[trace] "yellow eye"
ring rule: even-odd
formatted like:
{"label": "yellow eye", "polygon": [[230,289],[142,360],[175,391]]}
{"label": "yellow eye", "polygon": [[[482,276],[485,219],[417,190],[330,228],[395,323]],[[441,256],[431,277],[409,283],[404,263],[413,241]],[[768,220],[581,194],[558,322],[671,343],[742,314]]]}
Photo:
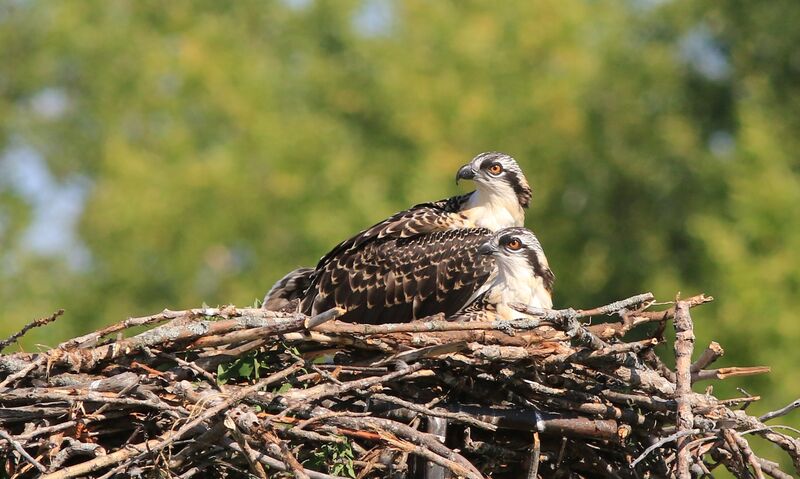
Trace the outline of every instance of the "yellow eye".
{"label": "yellow eye", "polygon": [[507,247],[512,250],[516,250],[515,251],[520,249],[522,245],[518,238],[513,238],[508,242]]}
{"label": "yellow eye", "polygon": [[503,172],[503,168],[501,164],[497,163],[495,163],[489,167],[489,172],[494,175],[498,175]]}

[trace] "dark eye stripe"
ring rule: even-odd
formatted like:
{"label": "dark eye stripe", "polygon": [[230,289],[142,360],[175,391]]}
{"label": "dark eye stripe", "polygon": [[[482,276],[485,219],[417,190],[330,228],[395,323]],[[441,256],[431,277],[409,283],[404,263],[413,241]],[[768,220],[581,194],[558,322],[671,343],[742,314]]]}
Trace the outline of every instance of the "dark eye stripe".
{"label": "dark eye stripe", "polygon": [[499,162],[494,158],[487,158],[481,162],[480,168],[483,169],[487,169],[491,167],[491,166],[495,164],[499,164]]}
{"label": "dark eye stripe", "polygon": [[513,235],[505,235],[500,238],[499,243],[502,245],[506,245],[512,240],[515,238]]}

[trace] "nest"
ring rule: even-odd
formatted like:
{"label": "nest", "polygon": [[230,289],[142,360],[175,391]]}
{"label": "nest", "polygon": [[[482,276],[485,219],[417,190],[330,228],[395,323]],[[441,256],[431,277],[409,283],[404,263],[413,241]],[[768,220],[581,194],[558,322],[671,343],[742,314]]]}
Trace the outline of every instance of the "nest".
{"label": "nest", "polygon": [[[691,391],[692,383],[766,372],[768,368],[708,368],[724,351],[714,342],[692,362],[694,340],[689,309],[711,300],[703,295],[680,301],[665,310],[653,311],[653,295],[644,294],[591,310],[527,310],[520,320],[489,322],[446,321],[441,316],[404,324],[364,325],[337,322],[342,310],[332,310],[315,317],[232,306],[173,311],[127,320],[66,342],[46,352],[0,355],[0,449],[4,450],[7,476],[56,478],[169,477],[423,478],[691,477],[725,467],[736,477],[789,477],[776,464],[755,455],[748,442],[757,437],[780,446],[800,470],[800,441],[764,423],[790,411],[797,403],[760,417],[749,416],[743,408],[757,397],[722,399]],[[654,351],[670,321],[676,329],[675,370],[666,367]],[[54,320],[59,314],[29,324],[7,344],[29,329]],[[586,326],[609,314],[610,322]]]}

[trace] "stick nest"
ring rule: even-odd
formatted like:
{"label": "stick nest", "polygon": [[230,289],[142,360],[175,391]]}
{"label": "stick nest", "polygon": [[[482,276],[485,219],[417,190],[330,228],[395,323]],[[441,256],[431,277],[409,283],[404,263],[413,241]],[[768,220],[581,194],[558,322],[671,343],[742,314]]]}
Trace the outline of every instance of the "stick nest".
{"label": "stick nest", "polygon": [[[748,415],[742,407],[759,398],[751,396],[725,400],[692,391],[691,383],[769,371],[764,367],[708,369],[724,351],[714,342],[692,362],[694,339],[689,309],[711,300],[703,295],[677,302],[666,310],[652,311],[653,297],[648,293],[590,310],[527,310],[520,320],[485,323],[449,321],[436,317],[406,324],[360,325],[337,322],[338,309],[314,317],[249,308],[227,307],[172,311],[126,321],[66,342],[46,352],[0,355],[0,450],[4,451],[7,477],[180,477],[414,478],[693,477],[724,467],[737,477],[790,477],[774,463],[755,455],[748,441],[761,437],[787,452],[795,468],[800,470],[800,441],[764,423],[793,409],[795,404],[758,418]],[[654,351],[668,323],[675,324],[676,342],[664,351],[676,357],[674,370],[664,365]],[[36,321],[12,338],[55,319]],[[610,314],[610,322],[596,324]]]}

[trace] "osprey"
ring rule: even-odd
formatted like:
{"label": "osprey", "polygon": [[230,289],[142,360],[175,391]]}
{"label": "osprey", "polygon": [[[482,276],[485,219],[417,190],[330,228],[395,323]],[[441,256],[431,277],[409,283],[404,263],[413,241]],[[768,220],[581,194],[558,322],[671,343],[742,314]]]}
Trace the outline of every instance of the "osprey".
{"label": "osprey", "polygon": [[507,227],[524,225],[524,211],[531,201],[531,189],[517,162],[508,154],[489,152],[479,155],[458,170],[455,180],[468,179],[476,182],[476,191],[435,202],[419,204],[396,214],[339,244],[321,259],[315,269],[303,268],[293,271],[277,282],[266,296],[264,307],[271,309],[283,309],[294,299],[300,299],[300,312],[313,315],[337,306],[348,310],[341,320],[367,323],[405,321],[441,312],[450,315],[462,308],[491,271],[491,262],[483,260],[473,263],[477,247],[489,238],[492,232]]}
{"label": "osprey", "polygon": [[484,258],[491,257],[495,265],[490,276],[478,289],[465,307],[456,315],[459,319],[470,320],[493,320],[498,319],[509,320],[523,316],[509,305],[519,303],[533,308],[552,309],[552,290],[555,277],[550,268],[540,242],[533,232],[525,228],[513,227],[501,230],[493,235],[490,239],[481,244],[476,253]]}

